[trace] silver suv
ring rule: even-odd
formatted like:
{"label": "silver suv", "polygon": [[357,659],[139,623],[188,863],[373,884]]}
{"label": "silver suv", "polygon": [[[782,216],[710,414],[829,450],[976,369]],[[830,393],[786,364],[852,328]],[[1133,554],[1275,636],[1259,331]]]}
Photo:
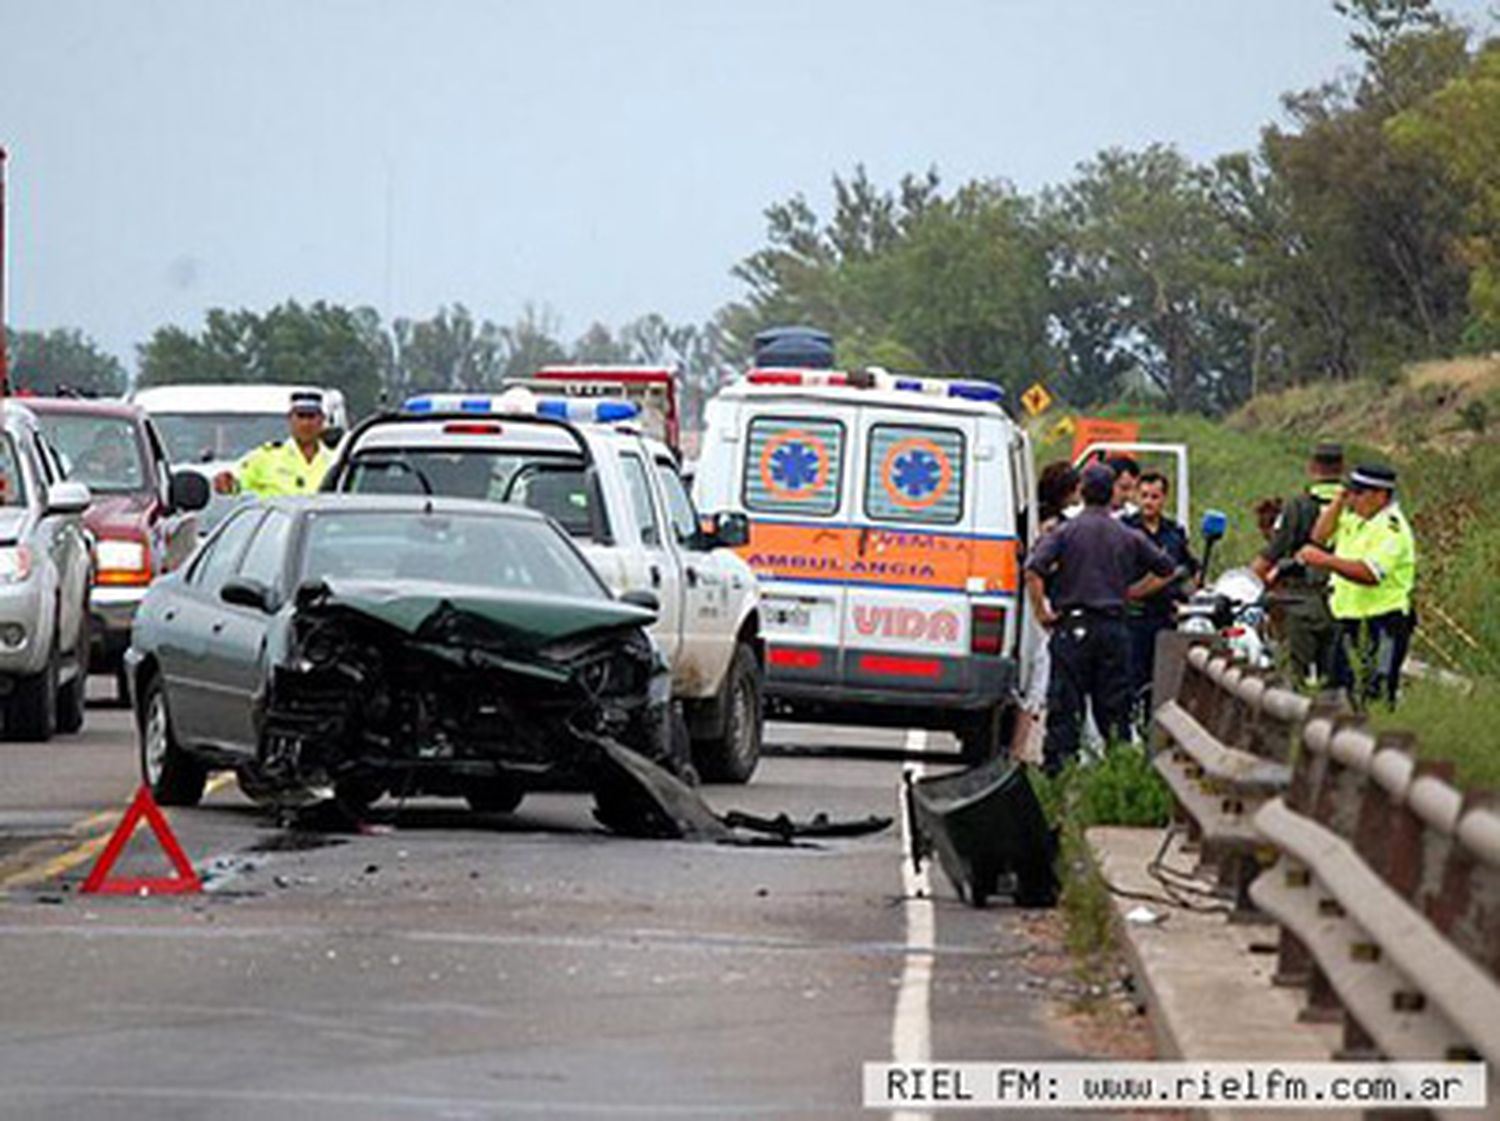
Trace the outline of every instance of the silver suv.
{"label": "silver suv", "polygon": [[0,434],[0,694],[6,738],[46,741],[55,731],[76,732],[83,725],[89,644],[87,609],[92,557],[81,517],[91,498],[84,484],[66,481],[62,461],[42,436],[33,413],[23,405],[9,399],[3,402],[3,430]]}

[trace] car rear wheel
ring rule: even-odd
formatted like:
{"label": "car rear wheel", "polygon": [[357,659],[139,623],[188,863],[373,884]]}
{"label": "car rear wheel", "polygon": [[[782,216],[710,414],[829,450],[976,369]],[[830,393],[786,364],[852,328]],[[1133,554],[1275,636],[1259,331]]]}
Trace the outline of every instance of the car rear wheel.
{"label": "car rear wheel", "polygon": [[51,738],[57,726],[58,672],[56,647],[41,673],[18,679],[6,708],[5,720],[7,737],[11,739],[46,743]]}
{"label": "car rear wheel", "polygon": [[57,730],[64,733],[77,733],[84,725],[91,638],[86,614],[80,625],[76,646],[77,671],[74,677],[58,691],[56,706],[56,718]]}
{"label": "car rear wheel", "polygon": [[704,781],[742,784],[749,780],[757,765],[760,752],[762,727],[761,678],[759,664],[750,645],[738,644],[723,686],[722,700],[724,715],[723,733],[720,738],[697,741],[694,756],[697,769]]}
{"label": "car rear wheel", "polygon": [[464,788],[464,796],[471,809],[479,813],[508,813],[514,811],[525,797],[526,791],[520,784],[506,778],[496,777],[472,781]]}
{"label": "car rear wheel", "polygon": [[204,763],[185,752],[176,741],[172,728],[167,699],[161,677],[153,673],[143,687],[139,716],[140,763],[143,780],[159,804],[170,806],[193,806],[201,802],[207,783],[208,769]]}

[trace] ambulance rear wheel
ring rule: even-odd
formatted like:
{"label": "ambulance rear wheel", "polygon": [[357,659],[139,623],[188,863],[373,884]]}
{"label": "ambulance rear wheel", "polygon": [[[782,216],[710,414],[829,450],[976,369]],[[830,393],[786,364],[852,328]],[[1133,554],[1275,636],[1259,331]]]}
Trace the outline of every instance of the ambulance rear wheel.
{"label": "ambulance rear wheel", "polygon": [[1007,753],[1014,719],[1014,706],[1007,703],[998,703],[983,711],[970,716],[958,731],[963,761],[975,767]]}

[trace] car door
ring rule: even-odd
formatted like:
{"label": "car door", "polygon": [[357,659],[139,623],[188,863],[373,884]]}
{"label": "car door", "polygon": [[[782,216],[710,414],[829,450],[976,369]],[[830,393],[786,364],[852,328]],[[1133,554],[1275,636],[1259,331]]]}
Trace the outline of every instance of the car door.
{"label": "car door", "polygon": [[669,662],[676,667],[681,641],[683,586],[683,576],[677,553],[668,544],[667,535],[669,530],[644,451],[633,448],[619,452],[622,479],[635,522],[636,541],[630,551],[635,553],[644,572],[632,574],[632,586],[649,589],[658,597],[660,608],[657,622],[652,630]]}
{"label": "car door", "polygon": [[[266,641],[274,615],[254,607],[224,602],[221,596],[208,634],[207,667],[213,683],[214,731],[224,748],[253,756],[257,745],[257,710],[266,686]],[[256,581],[271,589],[279,601],[285,582],[286,558],[294,521],[287,512],[271,508],[261,520],[241,558],[235,576]]]}
{"label": "car door", "polygon": [[209,638],[225,607],[218,595],[224,582],[237,571],[239,561],[264,513],[261,507],[248,506],[231,514],[195,557],[182,582],[174,584],[172,593],[152,613],[158,639],[157,651],[175,731],[183,741],[196,744],[226,742],[220,726],[222,719],[221,701],[223,674],[216,671],[210,659]]}
{"label": "car door", "polygon": [[41,481],[42,531],[57,580],[57,597],[56,642],[58,650],[70,653],[78,652],[81,627],[87,606],[91,549],[80,515],[51,513],[47,506],[49,487],[65,478],[65,470],[55,452],[38,432],[32,435],[32,450]]}
{"label": "car door", "polygon": [[735,636],[729,619],[730,600],[727,580],[707,552],[698,550],[699,517],[675,464],[670,458],[657,456],[654,466],[657,481],[665,502],[672,547],[680,559],[682,579],[681,647],[674,671],[682,695],[701,695],[707,686],[719,680],[730,659]]}

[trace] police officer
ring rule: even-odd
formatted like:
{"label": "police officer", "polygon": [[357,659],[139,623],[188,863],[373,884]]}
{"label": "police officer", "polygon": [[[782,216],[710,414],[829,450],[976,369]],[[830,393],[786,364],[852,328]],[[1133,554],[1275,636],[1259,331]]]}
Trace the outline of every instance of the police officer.
{"label": "police officer", "polygon": [[1146,693],[1152,680],[1155,644],[1159,634],[1175,625],[1174,606],[1189,595],[1191,579],[1199,572],[1200,566],[1190,549],[1186,529],[1163,511],[1170,487],[1166,476],[1159,471],[1148,471],[1141,475],[1134,491],[1138,511],[1121,518],[1124,525],[1140,531],[1171,558],[1180,577],[1155,594],[1136,598],[1128,605],[1127,622],[1131,640],[1131,675],[1132,697],[1147,700],[1146,712],[1153,711]]}
{"label": "police officer", "polygon": [[1037,621],[1051,632],[1049,642],[1051,666],[1043,770],[1054,776],[1077,751],[1086,701],[1092,703],[1095,721],[1103,735],[1128,738],[1130,701],[1129,640],[1124,616],[1128,600],[1156,593],[1177,571],[1172,559],[1137,530],[1130,529],[1111,515],[1110,506],[1116,476],[1108,467],[1096,464],[1084,469],[1081,488],[1085,509],[1038,541],[1025,568],[1027,590]]}
{"label": "police officer", "polygon": [[315,391],[296,391],[291,394],[291,405],[288,420],[290,436],[282,442],[269,442],[243,456],[232,473],[227,472],[216,478],[216,487],[222,492],[231,493],[247,491],[262,497],[309,494],[317,491],[331,462],[331,455],[322,440],[326,425],[322,394]]}
{"label": "police officer", "polygon": [[1414,628],[1413,597],[1416,568],[1415,542],[1410,523],[1395,500],[1396,472],[1388,466],[1358,466],[1350,475],[1344,489],[1324,507],[1312,532],[1313,541],[1332,545],[1332,551],[1311,543],[1296,554],[1304,564],[1331,574],[1332,591],[1330,608],[1341,635],[1335,650],[1334,681],[1349,691],[1356,704],[1382,696],[1394,707],[1401,670]]}
{"label": "police officer", "polygon": [[1304,492],[1291,499],[1283,508],[1265,548],[1251,562],[1252,569],[1266,584],[1275,586],[1281,606],[1281,622],[1295,679],[1301,683],[1313,674],[1320,683],[1332,680],[1337,629],[1328,606],[1329,578],[1326,570],[1298,562],[1298,552],[1313,540],[1313,530],[1321,513],[1341,492],[1345,456],[1339,443],[1317,443],[1307,467],[1310,481]]}

